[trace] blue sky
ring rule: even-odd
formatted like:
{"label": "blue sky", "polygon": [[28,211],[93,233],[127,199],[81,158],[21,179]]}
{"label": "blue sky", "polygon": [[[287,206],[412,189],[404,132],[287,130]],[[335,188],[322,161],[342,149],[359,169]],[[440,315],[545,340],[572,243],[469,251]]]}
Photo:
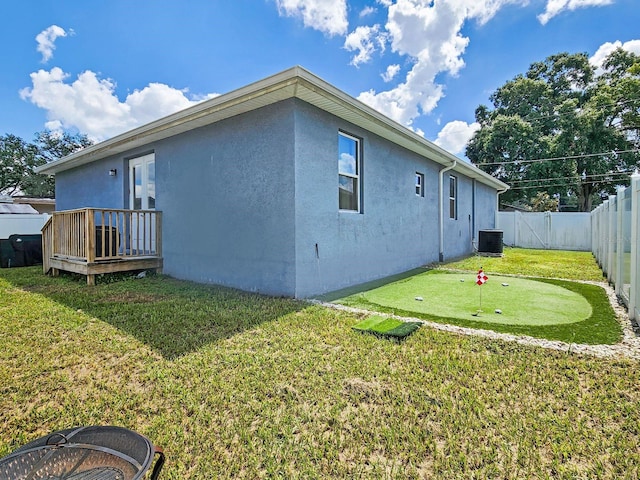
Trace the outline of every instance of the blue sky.
{"label": "blue sky", "polygon": [[0,135],[11,133],[28,140],[43,129],[80,131],[97,140],[105,139],[218,94],[222,94],[298,64],[345,91],[456,154],[463,155],[466,142],[474,130],[474,110],[497,88],[532,64],[558,52],[586,52],[596,64],[617,45],[640,54],[640,5],[637,0],[175,0],[23,0],[3,3],[0,62]]}

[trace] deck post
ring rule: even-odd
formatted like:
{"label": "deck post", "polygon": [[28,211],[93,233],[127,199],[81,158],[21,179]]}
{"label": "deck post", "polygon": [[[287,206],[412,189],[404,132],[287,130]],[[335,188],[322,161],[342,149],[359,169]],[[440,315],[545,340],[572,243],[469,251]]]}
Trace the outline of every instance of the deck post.
{"label": "deck post", "polygon": [[86,250],[85,254],[87,259],[87,262],[90,263],[95,261],[95,224],[94,209],[85,209],[85,245]]}
{"label": "deck post", "polygon": [[162,256],[162,212],[155,212],[155,230],[156,246],[155,244],[156,251],[156,255],[160,257]]}
{"label": "deck post", "polygon": [[[155,212],[155,230],[156,246],[155,244],[156,252],[156,256],[162,257],[162,212]],[[163,266],[155,270],[157,274],[163,274]]]}

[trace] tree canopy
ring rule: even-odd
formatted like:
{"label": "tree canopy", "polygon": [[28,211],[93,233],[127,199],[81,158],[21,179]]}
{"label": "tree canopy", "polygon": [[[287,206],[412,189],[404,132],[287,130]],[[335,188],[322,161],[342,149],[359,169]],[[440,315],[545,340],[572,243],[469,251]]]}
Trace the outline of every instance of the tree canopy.
{"label": "tree canopy", "polygon": [[17,136],[9,134],[0,137],[0,194],[7,195],[20,194],[37,197],[53,197],[55,193],[54,178],[35,173],[35,168],[39,166],[70,154],[93,143],[86,135],[65,133],[61,134],[48,131],[44,131],[36,134],[34,143],[30,143]]}
{"label": "tree canopy", "polygon": [[513,187],[501,197],[507,202],[531,204],[541,191],[558,198],[575,197],[579,211],[590,211],[593,201],[614,192],[617,185],[627,185],[630,173],[640,164],[640,57],[632,53],[619,49],[610,54],[598,70],[591,65],[586,54],[561,53],[532,64],[524,75],[519,75],[496,90],[490,97],[494,109],[481,105],[476,110],[476,120],[481,126],[468,144],[466,153],[469,159],[480,168]]}

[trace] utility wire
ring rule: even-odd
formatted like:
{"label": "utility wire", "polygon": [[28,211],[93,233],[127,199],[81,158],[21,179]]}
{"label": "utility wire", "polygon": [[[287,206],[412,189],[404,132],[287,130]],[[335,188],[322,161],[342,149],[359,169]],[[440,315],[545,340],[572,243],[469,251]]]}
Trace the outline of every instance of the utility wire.
{"label": "utility wire", "polygon": [[[507,117],[515,116],[520,118],[528,123],[533,123],[541,121],[545,119],[567,117],[575,114],[575,111],[571,113],[567,113],[555,112],[550,114],[540,115],[536,115],[533,113],[528,113],[524,115],[514,114],[511,115],[501,114]],[[593,110],[602,110],[608,107],[624,106],[627,104],[640,102],[640,99],[629,99],[629,100],[601,105],[597,105]],[[582,106],[577,106],[576,110],[582,110],[586,107],[584,103]],[[503,107],[498,107],[489,113],[494,113]],[[555,109],[558,105],[554,105],[550,106]],[[529,105],[533,108],[537,106],[534,105]]]}
{"label": "utility wire", "polygon": [[551,161],[568,160],[575,159],[588,158],[597,156],[610,155],[614,154],[617,155],[628,153],[635,153],[640,151],[637,147],[633,149],[612,151],[590,154],[585,154],[569,156],[555,157],[526,160],[519,160],[499,162],[492,162],[473,164],[478,167],[485,166],[515,164],[523,164],[544,162]]}
{"label": "utility wire", "polygon": [[[558,177],[539,179],[532,179],[512,180],[508,181],[509,184],[516,183],[520,184],[521,183],[541,182],[548,181],[573,180],[579,179],[580,175],[578,174],[577,176],[567,177]],[[623,176],[628,177],[634,172],[630,171],[631,172],[615,172],[600,174],[587,175],[587,178],[614,177],[617,176]]]}
{"label": "utility wire", "polygon": [[[538,189],[538,191],[552,187],[563,187],[567,186],[566,183],[555,183],[557,184],[549,183],[551,184],[540,185],[518,186],[510,188],[509,190],[515,190],[534,189]],[[589,181],[581,182],[580,185],[592,185],[600,182],[597,180]]]}
{"label": "utility wire", "polygon": [[[504,115],[507,117],[519,117],[524,120],[538,121],[547,118],[556,118],[563,117],[575,114],[576,110],[583,110],[583,109],[589,105],[586,102],[581,105],[575,105],[577,109],[570,113],[564,113],[556,111],[542,115],[537,115],[532,112],[524,115],[515,114],[511,115]],[[640,103],[640,98],[630,98],[630,99],[612,103],[606,103],[602,105],[594,105],[592,110],[602,110],[608,107],[623,107],[630,103]],[[489,113],[494,113],[500,110],[509,110],[509,107],[496,107]],[[532,108],[540,107],[544,108],[544,105],[528,104]],[[561,105],[549,104],[550,108],[556,108]]]}

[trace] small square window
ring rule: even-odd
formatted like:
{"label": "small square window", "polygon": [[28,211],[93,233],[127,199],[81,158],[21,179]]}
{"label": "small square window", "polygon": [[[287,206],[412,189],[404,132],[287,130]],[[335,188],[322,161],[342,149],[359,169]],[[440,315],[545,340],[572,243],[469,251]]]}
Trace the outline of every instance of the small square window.
{"label": "small square window", "polygon": [[424,197],[424,174],[417,172],[416,171],[415,178],[415,192],[416,196],[423,197]]}

